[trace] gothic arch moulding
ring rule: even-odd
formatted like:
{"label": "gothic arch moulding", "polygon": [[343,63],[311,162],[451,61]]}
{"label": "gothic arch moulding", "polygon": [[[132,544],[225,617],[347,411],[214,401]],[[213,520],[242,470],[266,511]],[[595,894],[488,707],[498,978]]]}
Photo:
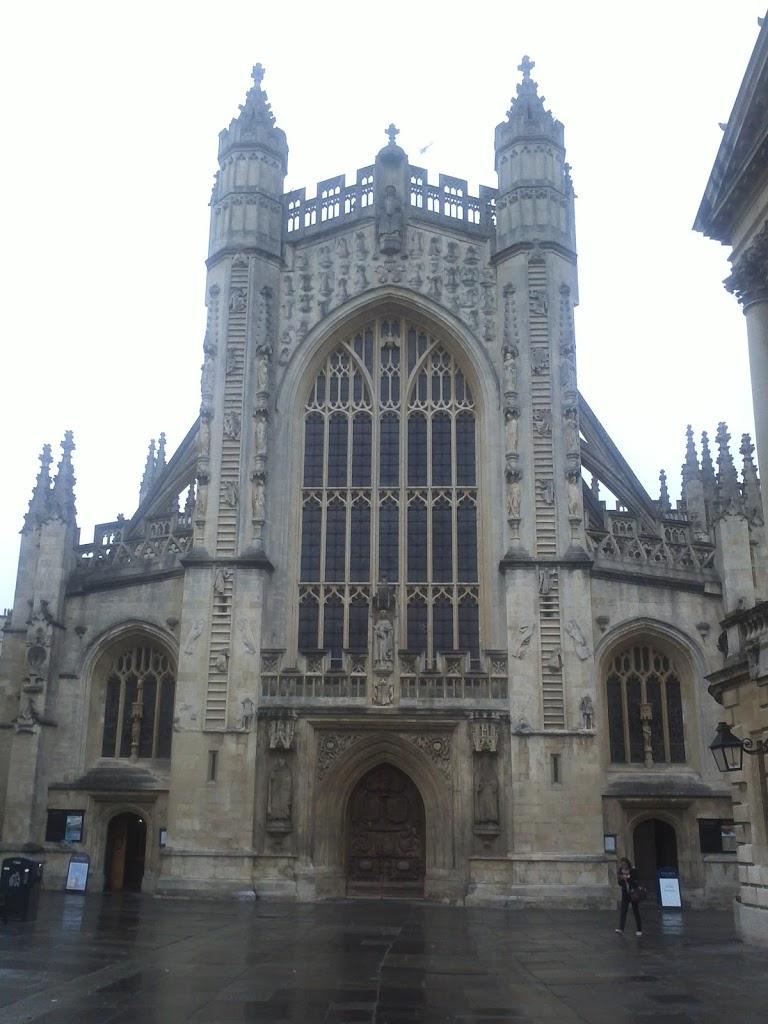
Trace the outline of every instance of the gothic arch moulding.
{"label": "gothic arch moulding", "polygon": [[606,671],[611,659],[619,648],[626,646],[633,640],[652,639],[660,642],[683,656],[692,675],[696,677],[702,677],[709,671],[700,647],[688,633],[671,623],[648,617],[637,617],[618,623],[607,631],[595,645],[595,656],[601,675]]}
{"label": "gothic arch moulding", "polygon": [[[313,860],[315,865],[341,872],[344,868],[344,839],[348,805],[355,787],[368,772],[382,763],[388,763],[406,774],[418,789],[424,805],[426,833],[426,873],[429,881],[430,872],[450,870],[455,865],[453,788],[450,776],[450,759],[448,755],[451,739],[448,735],[412,732],[396,734],[380,733],[333,733],[329,730],[319,729],[315,732],[320,766],[316,778],[313,805]],[[322,754],[330,738],[345,747],[327,768],[322,772]],[[425,750],[431,742],[443,745],[433,760]]]}

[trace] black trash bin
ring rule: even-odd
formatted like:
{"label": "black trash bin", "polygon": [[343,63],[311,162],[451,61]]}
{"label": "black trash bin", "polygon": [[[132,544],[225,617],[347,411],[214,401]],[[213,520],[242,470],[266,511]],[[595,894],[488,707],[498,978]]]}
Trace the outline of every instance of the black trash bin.
{"label": "black trash bin", "polygon": [[0,914],[6,920],[10,918],[25,921],[36,919],[43,868],[42,862],[20,857],[4,858],[0,872]]}

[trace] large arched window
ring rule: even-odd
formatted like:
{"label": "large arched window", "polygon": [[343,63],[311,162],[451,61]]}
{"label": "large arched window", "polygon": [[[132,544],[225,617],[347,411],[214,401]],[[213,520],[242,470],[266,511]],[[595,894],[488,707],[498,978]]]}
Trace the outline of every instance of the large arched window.
{"label": "large arched window", "polygon": [[120,647],[108,663],[101,752],[102,757],[170,758],[175,690],[175,672],[170,657],[157,646],[145,642]]}
{"label": "large arched window", "polygon": [[397,317],[383,317],[354,332],[328,355],[313,383],[305,406],[298,644],[300,651],[328,649],[333,667],[340,667],[344,650],[361,652],[369,649],[371,599],[382,584],[394,585],[397,596],[399,647],[424,654],[430,665],[438,652],[466,650],[477,663],[480,648],[477,531],[476,421],[474,400],[464,374],[440,339],[419,325]]}
{"label": "large arched window", "polygon": [[606,682],[611,763],[682,763],[686,761],[681,676],[673,657],[648,642],[636,642],[621,650],[612,660]]}

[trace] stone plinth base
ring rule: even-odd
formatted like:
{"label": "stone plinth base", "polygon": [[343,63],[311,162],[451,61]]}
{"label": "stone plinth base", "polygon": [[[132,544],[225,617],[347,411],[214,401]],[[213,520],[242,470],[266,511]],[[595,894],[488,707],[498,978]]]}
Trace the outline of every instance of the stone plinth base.
{"label": "stone plinth base", "polygon": [[743,942],[761,946],[768,948],[768,907],[764,908],[743,904],[737,900],[734,903],[734,911],[737,934]]}

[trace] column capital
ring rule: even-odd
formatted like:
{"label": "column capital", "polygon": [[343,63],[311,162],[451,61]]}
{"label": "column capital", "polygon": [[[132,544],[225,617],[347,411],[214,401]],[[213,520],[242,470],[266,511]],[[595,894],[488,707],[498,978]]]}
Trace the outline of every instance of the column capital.
{"label": "column capital", "polygon": [[751,244],[734,264],[731,273],[723,282],[726,290],[735,295],[743,307],[745,313],[750,306],[762,302],[768,302],[768,219]]}

